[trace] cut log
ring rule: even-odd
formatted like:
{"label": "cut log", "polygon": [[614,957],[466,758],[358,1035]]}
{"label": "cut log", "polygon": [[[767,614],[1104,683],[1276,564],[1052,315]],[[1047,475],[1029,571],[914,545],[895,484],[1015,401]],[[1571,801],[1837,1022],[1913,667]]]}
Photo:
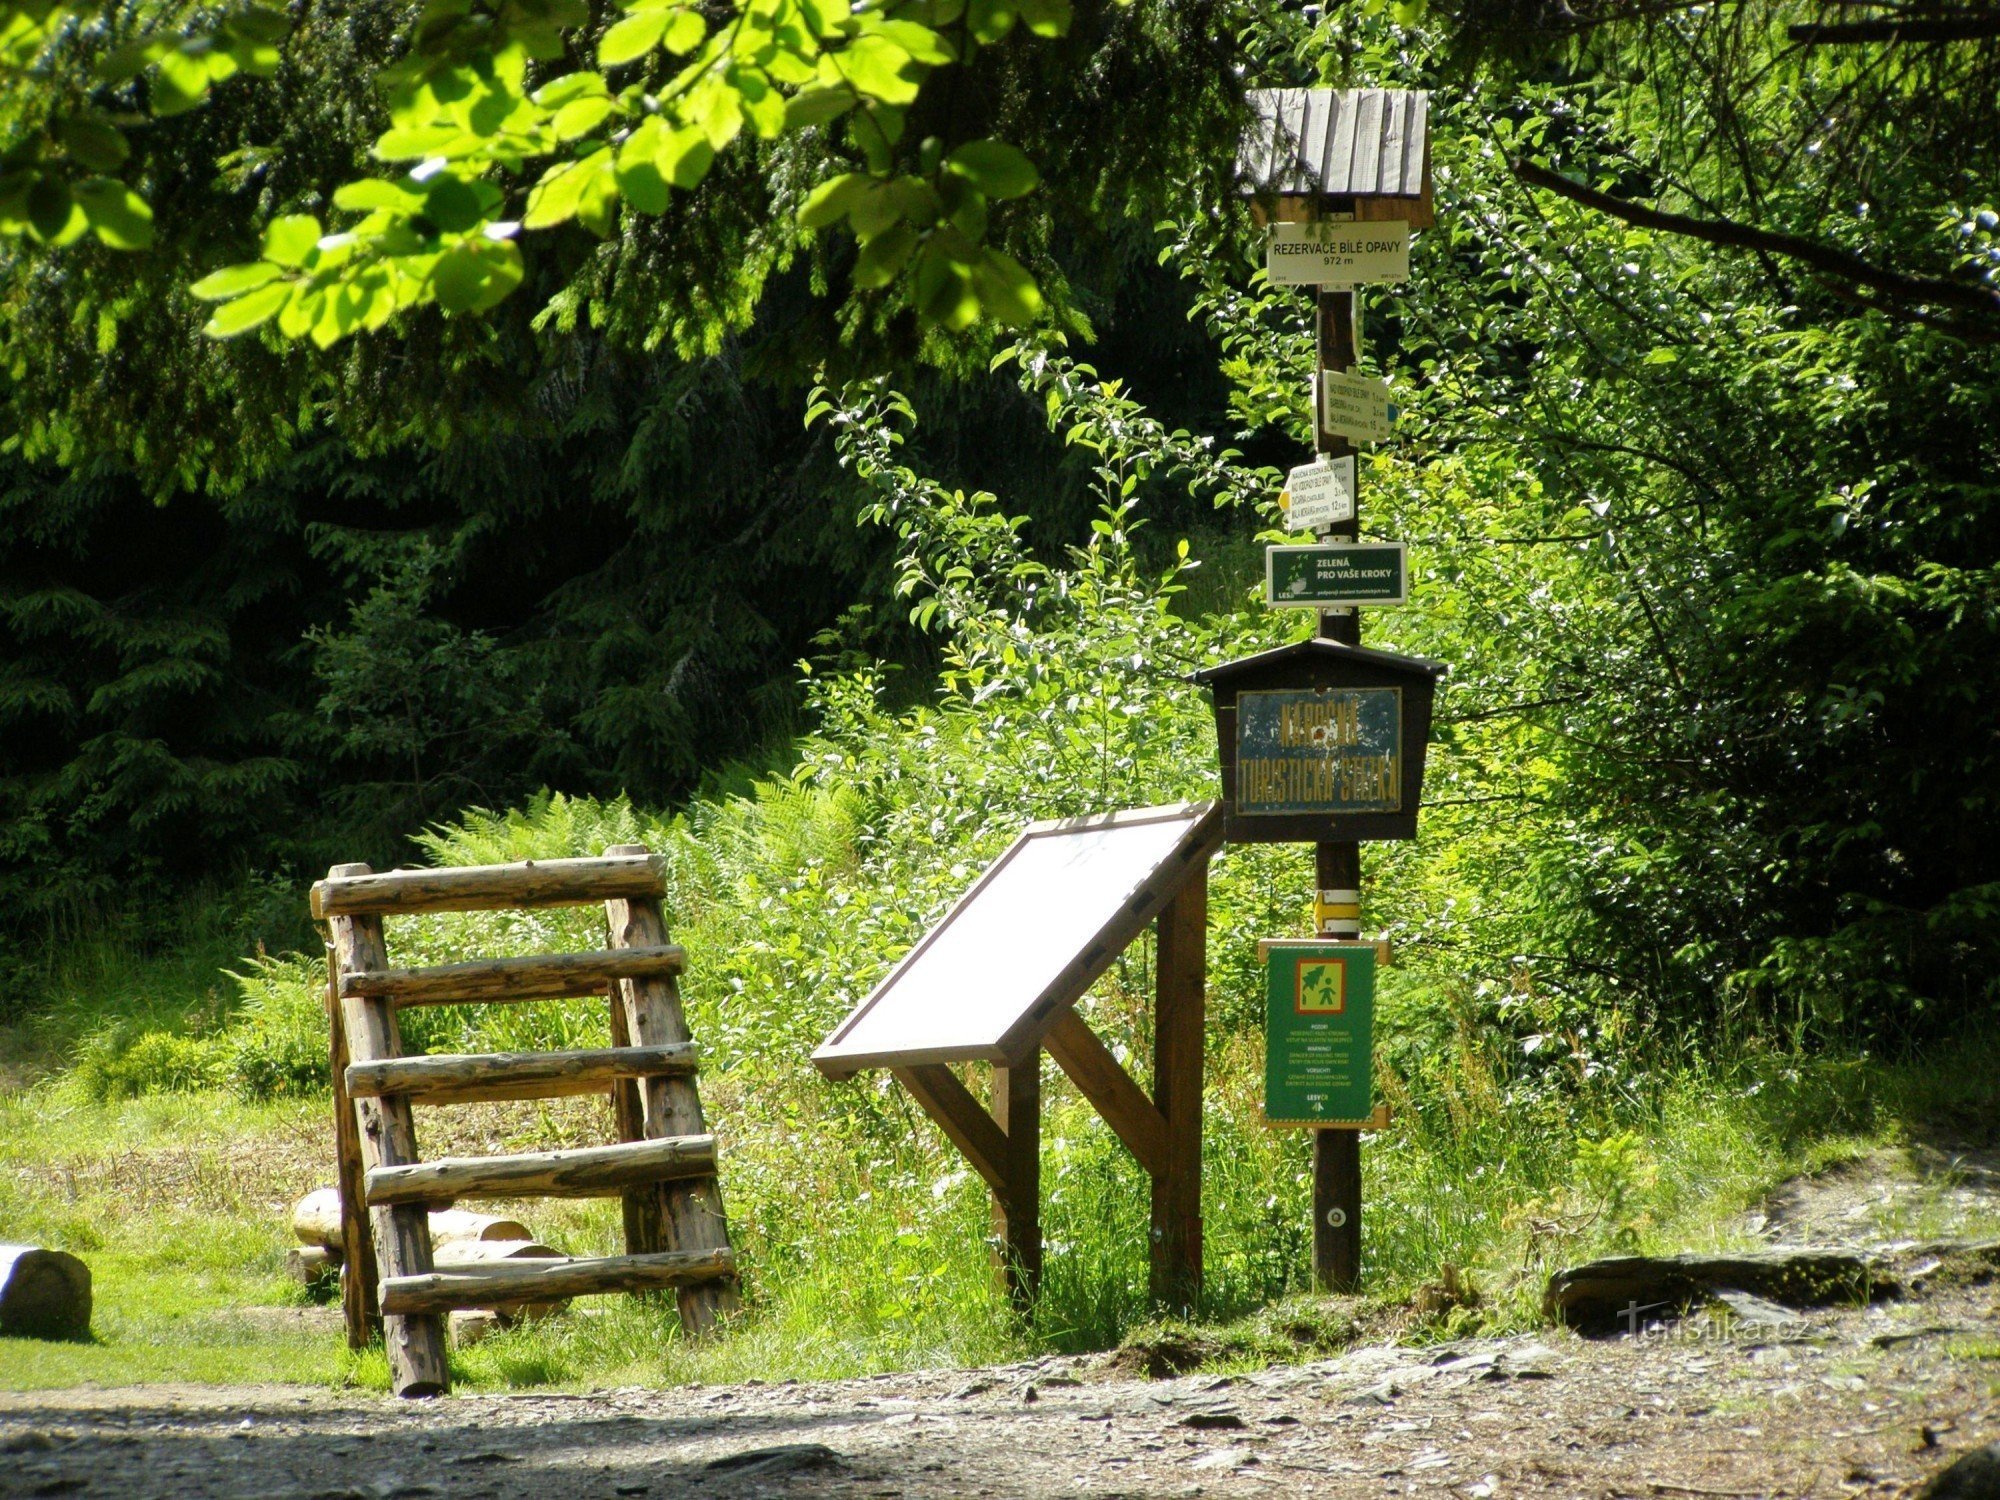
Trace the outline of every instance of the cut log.
{"label": "cut log", "polygon": [[591,904],[609,899],[657,897],[664,892],[664,859],[649,853],[502,865],[338,875],[331,872],[311,889],[311,911],[314,918],[446,910],[462,911]]}
{"label": "cut log", "polygon": [[342,998],[366,997],[388,999],[400,1007],[469,1003],[509,1003],[600,994],[618,979],[678,974],[684,968],[685,954],[677,945],[662,945],[611,952],[559,953],[479,960],[421,968],[390,968],[341,974]]}
{"label": "cut log", "polygon": [[0,1336],[73,1339],[88,1337],[92,1307],[91,1274],[83,1261],[65,1252],[23,1245],[0,1245]]}
{"label": "cut log", "polygon": [[[435,1243],[472,1240],[485,1241],[530,1241],[534,1238],[527,1226],[511,1218],[450,1209],[433,1212],[429,1217],[430,1234]],[[306,1195],[294,1206],[292,1224],[295,1235],[304,1244],[320,1246],[344,1255],[338,1190],[324,1187]]]}
{"label": "cut log", "polygon": [[464,1197],[579,1197],[615,1195],[638,1184],[713,1175],[715,1168],[715,1143],[713,1135],[675,1137],[570,1150],[477,1158],[444,1158],[428,1162],[372,1168],[367,1175],[366,1198],[371,1206],[449,1202]]}
{"label": "cut log", "polygon": [[1859,1255],[1838,1251],[1802,1250],[1730,1255],[1627,1256],[1602,1259],[1560,1271],[1550,1278],[1544,1297],[1545,1317],[1590,1332],[1634,1331],[1645,1322],[1675,1316],[1724,1292],[1743,1293],[1786,1307],[1812,1307],[1867,1300],[1894,1292],[1895,1282]]}
{"label": "cut log", "polygon": [[447,1270],[521,1259],[563,1259],[562,1251],[531,1239],[499,1241],[459,1240],[434,1241],[433,1256],[437,1269]]}
{"label": "cut log", "polygon": [[346,1075],[347,1090],[357,1096],[403,1095],[413,1103],[433,1105],[502,1100],[540,1099],[605,1091],[616,1080],[658,1076],[690,1076],[697,1068],[697,1048],[690,1043],[646,1048],[620,1047],[567,1051],[424,1056],[349,1066]]}
{"label": "cut log", "polygon": [[315,1244],[297,1246],[287,1251],[284,1260],[284,1271],[289,1278],[310,1289],[316,1289],[339,1280],[343,1256],[324,1246]]}
{"label": "cut log", "polygon": [[556,1260],[507,1261],[458,1271],[435,1270],[428,1275],[384,1279],[381,1290],[384,1313],[437,1314],[456,1308],[523,1302],[541,1302],[580,1295],[668,1289],[734,1276],[734,1254],[726,1249],[700,1251]]}

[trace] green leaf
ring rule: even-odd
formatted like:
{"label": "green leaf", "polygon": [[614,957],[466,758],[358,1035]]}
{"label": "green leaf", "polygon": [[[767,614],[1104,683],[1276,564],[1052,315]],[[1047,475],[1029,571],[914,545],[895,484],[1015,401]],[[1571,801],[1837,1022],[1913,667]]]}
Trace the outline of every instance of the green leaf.
{"label": "green leaf", "polygon": [[563,140],[572,140],[587,134],[594,130],[617,109],[615,102],[607,97],[585,97],[563,106],[554,116],[553,127],[558,137]]}
{"label": "green leaf", "polygon": [[670,186],[655,160],[660,149],[665,143],[666,129],[657,116],[647,118],[629,135],[619,151],[616,175],[619,192],[633,208],[644,213],[655,214],[664,212],[670,200]]}
{"label": "green leaf", "polygon": [[846,216],[864,194],[874,180],[864,174],[851,172],[837,175],[814,188],[798,211],[797,221],[801,228],[814,231],[827,227]]}
{"label": "green leaf", "polygon": [[229,26],[232,31],[256,42],[272,45],[282,42],[292,32],[290,17],[281,10],[252,7],[230,17]]}
{"label": "green leaf", "polygon": [[663,12],[651,11],[631,15],[613,25],[605,33],[599,44],[598,59],[601,66],[610,67],[622,65],[645,55],[658,45],[667,27],[670,17]]}
{"label": "green leaf", "polygon": [[594,171],[593,160],[558,164],[547,171],[530,193],[522,222],[524,227],[532,229],[546,228],[575,217],[585,190]]}
{"label": "green leaf", "polygon": [[564,75],[538,88],[531,97],[535,103],[547,109],[554,110],[583,97],[607,95],[608,88],[601,74],[589,71],[581,71]]}
{"label": "green leaf", "polygon": [[221,268],[196,282],[188,289],[193,296],[202,301],[221,301],[239,297],[269,283],[282,273],[279,267],[263,260]]}
{"label": "green leaf", "polygon": [[1017,18],[1017,0],[969,0],[967,15],[968,24],[975,39],[983,45],[1000,42],[1013,27]]}
{"label": "green leaf", "polygon": [[965,143],[952,151],[946,161],[947,169],[964,177],[991,199],[1002,200],[1020,197],[1033,190],[1039,179],[1033,163],[1016,147],[997,140],[983,139]]}
{"label": "green leaf", "polygon": [[971,325],[979,316],[980,300],[974,293],[971,267],[955,259],[938,242],[932,241],[918,260],[915,291],[917,307],[921,317],[956,331]]}
{"label": "green leaf", "polygon": [[335,206],[345,210],[363,212],[382,210],[404,214],[419,212],[424,204],[424,195],[399,182],[382,179],[364,179],[341,185],[332,196]]}
{"label": "green leaf", "polygon": [[916,99],[922,69],[904,49],[877,35],[863,34],[839,54],[842,69],[848,81],[859,94],[893,105],[907,105]]}
{"label": "green leaf", "polygon": [[702,44],[708,33],[706,24],[699,11],[691,8],[677,11],[667,26],[662,41],[666,49],[677,55],[686,55]]}
{"label": "green leaf", "polygon": [[37,176],[27,191],[26,206],[29,223],[37,236],[46,241],[55,241],[62,237],[74,218],[81,218],[72,200],[67,184],[47,174]]}
{"label": "green leaf", "polygon": [[373,153],[378,159],[391,161],[427,158],[440,155],[463,155],[466,148],[477,144],[477,138],[458,125],[445,124],[392,128],[377,139]]}
{"label": "green leaf", "polygon": [[78,118],[59,122],[57,132],[68,155],[80,164],[95,172],[112,172],[123,164],[130,154],[130,148],[123,133],[114,126],[98,120]]}
{"label": "green leaf", "polygon": [[323,230],[319,220],[311,215],[288,215],[275,219],[266,227],[263,239],[263,255],[265,259],[288,267],[303,267],[323,236]]}
{"label": "green leaf", "polygon": [[73,189],[74,196],[98,241],[112,248],[132,250],[148,248],[154,241],[153,212],[140,196],[116,178],[96,176],[82,180]]}
{"label": "green leaf", "polygon": [[862,244],[852,276],[853,285],[863,290],[888,286],[908,259],[918,240],[917,230],[906,223],[898,222]]}
{"label": "green leaf", "polygon": [[459,245],[440,257],[432,274],[432,288],[438,302],[448,313],[482,312],[499,303],[519,285],[523,275],[523,264],[517,247],[510,242],[486,240]]}
{"label": "green leaf", "polygon": [[844,86],[815,86],[803,90],[786,101],[785,129],[794,130],[825,124],[852,109],[857,99],[853,90]]}
{"label": "green leaf", "polygon": [[1046,309],[1044,299],[1033,277],[1017,260],[1003,252],[984,247],[973,265],[974,286],[981,308],[990,316],[1011,327],[1026,327],[1038,320]]}
{"label": "green leaf", "polygon": [[701,128],[691,126],[669,133],[655,156],[657,168],[674,186],[689,190],[697,187],[705,176],[714,159],[715,151]]}
{"label": "green leaf", "polygon": [[152,114],[168,118],[191,110],[204,101],[211,76],[211,68],[186,52],[177,49],[166,52],[159,60],[157,70],[151,82],[148,99]]}
{"label": "green leaf", "polygon": [[875,34],[885,37],[920,63],[935,66],[947,64],[954,60],[954,53],[946,41],[929,27],[910,20],[888,20],[879,23],[874,29]]}
{"label": "green leaf", "polygon": [[461,233],[471,229],[485,216],[485,204],[472,183],[443,172],[431,181],[424,202],[423,215],[445,233]]}
{"label": "green leaf", "polygon": [[1072,22],[1072,0],[1019,0],[1019,12],[1022,23],[1035,35],[1051,38],[1067,35]]}
{"label": "green leaf", "polygon": [[295,290],[290,282],[280,282],[252,291],[247,295],[218,307],[202,331],[214,338],[231,338],[261,325],[287,306]]}

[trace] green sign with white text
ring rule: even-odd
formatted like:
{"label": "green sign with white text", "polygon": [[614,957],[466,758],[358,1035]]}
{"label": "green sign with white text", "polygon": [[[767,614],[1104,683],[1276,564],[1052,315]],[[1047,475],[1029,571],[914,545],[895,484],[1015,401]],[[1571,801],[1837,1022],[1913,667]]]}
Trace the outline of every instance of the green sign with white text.
{"label": "green sign with white text", "polygon": [[1271,942],[1266,955],[1267,1039],[1264,1111],[1267,1125],[1303,1126],[1364,1122],[1372,1116],[1372,1025],[1378,950],[1373,943]]}
{"label": "green sign with white text", "polygon": [[1402,543],[1328,543],[1313,545],[1277,545],[1267,547],[1266,604],[1274,608],[1315,608],[1344,605],[1399,605],[1407,602],[1406,550]]}

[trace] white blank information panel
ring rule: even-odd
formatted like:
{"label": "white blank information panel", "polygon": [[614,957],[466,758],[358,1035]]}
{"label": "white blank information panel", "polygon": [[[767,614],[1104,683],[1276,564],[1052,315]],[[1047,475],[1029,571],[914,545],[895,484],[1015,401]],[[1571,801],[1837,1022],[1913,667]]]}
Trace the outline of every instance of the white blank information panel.
{"label": "white blank information panel", "polygon": [[869,1067],[970,1060],[1007,1061],[1051,1020],[1172,895],[1193,865],[1204,862],[1221,837],[1216,804],[1199,802],[1030,826],[984,874],[948,915],[831,1034],[812,1060],[835,1078]]}

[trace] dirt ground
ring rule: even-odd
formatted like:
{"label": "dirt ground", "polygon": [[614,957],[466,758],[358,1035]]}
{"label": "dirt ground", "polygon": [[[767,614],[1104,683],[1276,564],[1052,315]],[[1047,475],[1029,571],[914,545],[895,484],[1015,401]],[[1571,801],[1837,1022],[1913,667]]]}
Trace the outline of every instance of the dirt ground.
{"label": "dirt ground", "polygon": [[1109,1355],[831,1383],[609,1390],[585,1395],[468,1395],[415,1403],[307,1388],[170,1386],[0,1395],[0,1495],[380,1500],[384,1497],[835,1496],[1341,1496],[1574,1497],[1909,1497],[1957,1455],[2000,1439],[2000,1241],[1968,1254],[1897,1238],[1917,1221],[1948,1236],[1991,1227],[2000,1194],[2000,1159],[1962,1150],[1936,1162],[1886,1151],[1778,1190],[1743,1227],[1775,1245],[1843,1245],[1876,1255],[1902,1283],[1903,1295],[1871,1305],[1800,1311],[1742,1298],[1728,1311],[1587,1339],[1565,1332],[1422,1347],[1362,1346],[1330,1360],[1247,1373],[1143,1379]]}
{"label": "dirt ground", "polygon": [[1986,1281],[1874,1306],[1739,1319],[1726,1331],[1704,1321],[1590,1341],[1567,1334],[1417,1348],[1361,1348],[1335,1360],[1249,1374],[1146,1380],[1116,1374],[1102,1357],[825,1384],[609,1391],[582,1396],[466,1396],[413,1404],[302,1389],[173,1387],[0,1396],[0,1493],[10,1496],[313,1497],[882,1496],[1224,1496],[1258,1494],[1591,1497],[1907,1496],[1959,1452],[2000,1439],[2000,1282]]}

